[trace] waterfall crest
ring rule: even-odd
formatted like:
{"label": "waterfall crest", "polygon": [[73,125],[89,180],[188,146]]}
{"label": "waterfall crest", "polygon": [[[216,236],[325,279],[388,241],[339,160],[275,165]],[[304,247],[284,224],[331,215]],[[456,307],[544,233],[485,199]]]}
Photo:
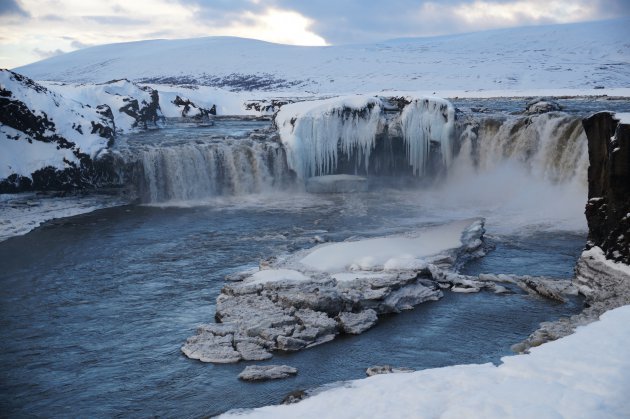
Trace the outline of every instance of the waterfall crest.
{"label": "waterfall crest", "polygon": [[205,143],[204,142],[157,147],[147,147],[134,152],[134,183],[141,201],[148,203],[197,200],[219,195],[237,195],[270,191],[278,187],[281,182],[289,178],[284,150],[276,143],[228,139],[220,141]]}

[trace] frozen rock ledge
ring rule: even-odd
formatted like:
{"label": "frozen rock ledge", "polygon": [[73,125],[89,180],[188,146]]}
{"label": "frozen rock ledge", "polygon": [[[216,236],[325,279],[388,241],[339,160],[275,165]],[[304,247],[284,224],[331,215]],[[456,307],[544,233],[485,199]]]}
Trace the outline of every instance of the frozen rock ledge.
{"label": "frozen rock ledge", "polygon": [[242,360],[262,360],[270,358],[273,351],[296,351],[330,341],[341,333],[356,334],[362,333],[377,324],[378,315],[406,310],[426,301],[437,300],[443,296],[437,280],[444,281],[444,272],[458,266],[467,259],[482,255],[483,219],[472,219],[426,228],[409,235],[383,237],[336,243],[325,243],[295,254],[274,263],[267,269],[236,277],[241,280],[225,285],[217,299],[215,318],[218,323],[204,325],[182,346],[182,352],[190,358],[213,363],[230,363]]}
{"label": "frozen rock ledge", "polygon": [[297,374],[299,372],[296,368],[285,365],[263,365],[265,366],[251,365],[253,366],[248,366],[239,374],[239,378],[246,381],[263,381],[275,379],[283,379]]}

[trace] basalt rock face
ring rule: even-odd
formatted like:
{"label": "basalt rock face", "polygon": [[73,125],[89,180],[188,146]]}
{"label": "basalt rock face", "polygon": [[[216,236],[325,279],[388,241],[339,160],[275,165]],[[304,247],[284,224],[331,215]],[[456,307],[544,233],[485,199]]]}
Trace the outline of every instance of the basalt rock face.
{"label": "basalt rock face", "polygon": [[630,125],[620,123],[610,112],[601,112],[584,119],[583,124],[588,140],[588,144],[590,165],[588,174],[589,192],[586,213],[589,228],[588,247],[598,246],[604,251],[606,258],[618,262],[630,264]]}

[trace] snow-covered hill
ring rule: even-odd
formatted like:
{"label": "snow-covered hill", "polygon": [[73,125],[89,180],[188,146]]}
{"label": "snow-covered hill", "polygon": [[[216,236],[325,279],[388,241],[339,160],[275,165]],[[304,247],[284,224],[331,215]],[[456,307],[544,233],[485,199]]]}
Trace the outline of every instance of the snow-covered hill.
{"label": "snow-covered hill", "polygon": [[114,122],[111,108],[106,105],[91,107],[66,98],[50,90],[28,78],[6,70],[0,70],[0,179],[0,191],[20,190],[26,188],[44,189],[51,188],[60,189],[78,187],[83,181],[82,176],[91,170],[92,159],[114,140]]}
{"label": "snow-covered hill", "polygon": [[630,42],[628,36],[629,18],[614,20],[573,24],[527,27],[427,38],[401,39],[375,44],[323,47],[304,47],[280,45],[240,38],[216,37],[176,40],[154,40],[98,46],[54,57],[15,70],[34,79],[70,82],[101,82],[122,78],[154,84],[188,84],[212,86],[232,90],[288,92],[318,94],[333,94],[390,90],[422,91],[449,90],[471,91],[484,90],[581,89],[630,87]]}

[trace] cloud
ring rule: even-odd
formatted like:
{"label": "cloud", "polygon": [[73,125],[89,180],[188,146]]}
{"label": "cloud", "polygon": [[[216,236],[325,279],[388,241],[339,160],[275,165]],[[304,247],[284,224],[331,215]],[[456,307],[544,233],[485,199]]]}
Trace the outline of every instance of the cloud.
{"label": "cloud", "polygon": [[151,23],[151,21],[147,19],[142,19],[132,18],[121,16],[115,16],[113,15],[109,16],[85,16],[84,19],[95,22],[102,25],[113,25],[117,26],[122,25],[122,26],[141,25],[147,25]]}
{"label": "cloud", "polygon": [[47,58],[59,55],[66,53],[67,52],[60,49],[50,50],[43,50],[38,48],[34,48],[36,49],[33,49],[33,52],[42,58]]}
{"label": "cloud", "polygon": [[183,38],[219,35],[249,37],[273,42],[306,45],[316,45],[376,42],[394,38],[441,35],[515,26],[603,19],[630,15],[630,0],[387,0],[238,0],[118,0],[96,1],[74,0],[0,0],[0,48],[3,56],[11,56],[12,60],[1,60],[0,65],[13,66],[33,61],[56,51],[66,51],[100,44],[158,38]]}
{"label": "cloud", "polygon": [[9,15],[15,15],[25,17],[29,17],[29,13],[21,6],[18,0],[2,0],[0,3],[0,16]]}
{"label": "cloud", "polygon": [[[309,30],[333,44],[368,42],[400,37],[439,35],[505,27],[594,20],[630,14],[630,1],[626,0],[419,0],[389,0],[385,3],[381,1],[351,0],[257,0],[237,0],[231,1],[197,0],[192,3],[199,7],[199,13],[213,23],[220,23],[222,18],[239,19],[248,13],[261,14],[267,7],[295,12],[311,20]],[[183,3],[190,4],[190,0],[179,0]]]}
{"label": "cloud", "polygon": [[71,47],[76,49],[80,49],[87,48],[93,46],[94,46],[94,44],[84,43],[77,40],[72,40],[70,44]]}

